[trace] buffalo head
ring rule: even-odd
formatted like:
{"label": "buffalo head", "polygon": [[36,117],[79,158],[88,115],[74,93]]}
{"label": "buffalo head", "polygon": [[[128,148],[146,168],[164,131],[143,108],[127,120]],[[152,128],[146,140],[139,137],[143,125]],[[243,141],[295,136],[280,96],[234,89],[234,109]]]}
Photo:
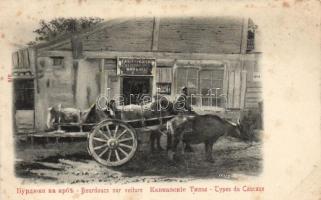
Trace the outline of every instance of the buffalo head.
{"label": "buffalo head", "polygon": [[239,122],[239,121],[238,119],[238,123],[234,123],[226,120],[227,124],[227,128],[226,135],[232,137],[241,139],[242,137],[242,131],[241,126]]}

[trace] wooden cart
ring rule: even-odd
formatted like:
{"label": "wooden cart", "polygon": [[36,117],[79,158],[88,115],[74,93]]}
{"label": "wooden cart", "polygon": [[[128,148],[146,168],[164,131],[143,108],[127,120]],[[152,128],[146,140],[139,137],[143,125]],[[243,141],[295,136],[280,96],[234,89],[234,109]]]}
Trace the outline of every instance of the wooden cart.
{"label": "wooden cart", "polygon": [[[97,124],[93,129],[88,135],[88,151],[90,154],[97,162],[106,166],[119,166],[124,164],[130,161],[134,156],[137,150],[138,146],[138,139],[137,134],[142,134],[139,132],[143,127],[147,128],[149,127],[156,130],[164,123],[174,116],[167,116],[161,117],[161,116],[157,118],[141,119],[127,121],[123,121],[118,119],[107,119]],[[154,125],[146,126],[147,123],[153,124],[158,123],[158,125]]]}

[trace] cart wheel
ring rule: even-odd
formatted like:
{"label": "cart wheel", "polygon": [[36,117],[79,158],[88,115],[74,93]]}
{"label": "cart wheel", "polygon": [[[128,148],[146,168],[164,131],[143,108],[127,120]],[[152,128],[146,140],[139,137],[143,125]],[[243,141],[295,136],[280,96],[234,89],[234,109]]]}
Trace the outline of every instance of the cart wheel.
{"label": "cart wheel", "polygon": [[119,166],[124,164],[130,160],[134,156],[137,149],[137,138],[135,130],[131,126],[126,123],[119,120],[114,119],[111,119],[100,122],[89,135],[88,142],[88,146],[89,152],[96,161],[106,166]]}

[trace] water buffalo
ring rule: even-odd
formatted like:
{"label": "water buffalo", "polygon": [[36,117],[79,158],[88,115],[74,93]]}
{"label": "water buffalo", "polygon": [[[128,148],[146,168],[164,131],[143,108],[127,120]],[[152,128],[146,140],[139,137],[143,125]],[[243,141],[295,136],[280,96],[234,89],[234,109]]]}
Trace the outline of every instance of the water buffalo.
{"label": "water buffalo", "polygon": [[53,129],[57,129],[57,124],[59,121],[63,123],[65,123],[78,122],[80,119],[80,112],[78,109],[74,108],[62,108],[62,106],[63,105],[59,104],[48,108],[47,123],[47,127],[49,130]]}
{"label": "water buffalo", "polygon": [[109,109],[108,111],[104,110],[97,109],[97,105],[95,104],[91,105],[89,108],[84,111],[80,111],[79,109],[75,108],[68,107],[64,107],[60,104],[56,105],[48,108],[47,123],[46,123],[48,131],[49,130],[56,130],[58,127],[58,123],[79,123],[80,121],[84,123],[98,123],[103,120],[107,118],[113,118],[112,114]]}
{"label": "water buffalo", "polygon": [[[177,150],[177,146],[180,142],[181,144],[186,143],[195,144],[204,143],[205,145],[206,160],[212,162],[213,162],[212,151],[213,145],[220,137],[225,136],[230,136],[234,137],[241,138],[241,130],[239,124],[234,124],[215,115],[195,115],[191,116],[185,115],[179,115],[167,122],[167,136],[168,134],[167,143],[167,147],[169,158],[173,161],[173,155]],[[184,148],[181,148],[183,152]]]}

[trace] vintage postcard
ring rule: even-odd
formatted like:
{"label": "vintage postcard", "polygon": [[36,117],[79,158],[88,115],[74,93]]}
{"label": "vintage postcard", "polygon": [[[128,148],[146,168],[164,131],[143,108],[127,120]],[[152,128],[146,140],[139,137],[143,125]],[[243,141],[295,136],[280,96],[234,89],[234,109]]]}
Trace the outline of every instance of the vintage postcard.
{"label": "vintage postcard", "polygon": [[321,192],[320,65],[321,60],[320,11],[321,6],[319,1],[180,1],[81,1],[5,1],[0,2],[0,81],[1,93],[0,104],[1,150],[0,181],[0,199],[149,199],[321,199]]}

